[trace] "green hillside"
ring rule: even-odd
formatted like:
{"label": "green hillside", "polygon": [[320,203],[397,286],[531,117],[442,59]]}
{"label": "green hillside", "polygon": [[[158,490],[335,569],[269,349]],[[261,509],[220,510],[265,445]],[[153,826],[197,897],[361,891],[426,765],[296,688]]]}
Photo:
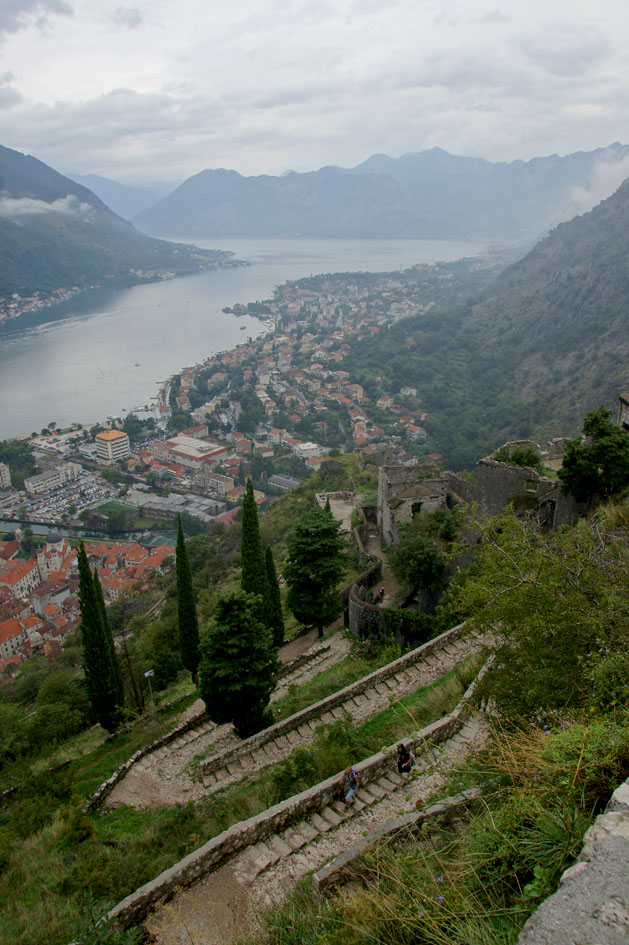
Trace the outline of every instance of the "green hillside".
{"label": "green hillside", "polygon": [[396,393],[403,384],[417,387],[423,408],[431,415],[425,426],[434,435],[447,464],[458,468],[468,465],[508,438],[577,433],[582,415],[602,403],[614,408],[619,393],[629,387],[629,180],[591,212],[559,226],[521,260],[503,271],[491,287],[456,310],[445,304],[422,316],[403,320],[378,337],[356,343],[345,363],[359,381],[382,376],[382,385]]}
{"label": "green hillside", "polygon": [[88,189],[64,177],[36,159],[0,146],[0,300],[14,293],[26,297],[38,291],[44,295],[55,289],[73,287],[86,288],[108,278],[138,282],[164,272],[183,273],[221,265],[228,259],[229,254],[148,238],[114,213]]}

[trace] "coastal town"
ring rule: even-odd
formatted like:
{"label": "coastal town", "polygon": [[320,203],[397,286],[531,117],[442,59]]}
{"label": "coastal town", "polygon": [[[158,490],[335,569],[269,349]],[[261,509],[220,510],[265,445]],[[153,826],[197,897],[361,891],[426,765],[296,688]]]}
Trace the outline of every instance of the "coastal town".
{"label": "coastal town", "polygon": [[[36,466],[30,475],[17,474],[9,462],[0,462],[0,514],[7,528],[0,546],[0,671],[14,667],[35,651],[53,659],[65,636],[78,625],[76,536],[84,536],[90,562],[99,569],[106,603],[113,603],[124,593],[138,589],[172,557],[177,517],[181,518],[190,534],[218,525],[228,526],[238,514],[248,475],[252,478],[257,504],[262,507],[339,452],[361,451],[366,459],[382,456],[386,462],[412,466],[425,459],[438,464],[441,458],[430,439],[420,390],[404,385],[389,393],[381,392],[378,375],[369,385],[359,383],[345,364],[353,342],[376,336],[401,318],[428,314],[443,287],[457,282],[451,268],[444,264],[391,274],[338,274],[288,282],[276,289],[273,299],[232,309],[265,318],[269,331],[186,369],[163,383],[154,404],[101,424],[57,430],[55,424],[16,441]],[[37,541],[32,532],[39,528],[48,533]],[[480,259],[469,266],[487,266],[487,260]]]}

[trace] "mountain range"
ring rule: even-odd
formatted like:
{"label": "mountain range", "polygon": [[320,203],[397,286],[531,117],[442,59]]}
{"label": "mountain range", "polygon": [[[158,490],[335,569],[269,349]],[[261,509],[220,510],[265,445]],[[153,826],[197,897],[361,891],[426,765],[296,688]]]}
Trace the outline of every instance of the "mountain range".
{"label": "mountain range", "polygon": [[589,209],[603,197],[608,196],[629,173],[629,147],[615,143],[606,148],[560,156],[539,157],[526,162],[494,163],[478,158],[455,156],[437,148],[396,158],[376,154],[355,168],[325,167],[309,173],[290,172],[280,176],[245,177],[230,169],[204,170],[186,180],[170,194],[133,218],[138,228],[153,235],[182,238],[223,237],[477,238],[528,243],[560,222]]}
{"label": "mountain range", "polygon": [[44,296],[57,290],[75,287],[83,289],[107,279],[132,283],[158,277],[166,273],[183,273],[213,266],[227,260],[227,255],[152,238],[138,231],[131,223],[116,215],[90,190],[62,175],[35,158],[0,146],[0,299],[8,299],[14,294],[25,298],[37,292]]}

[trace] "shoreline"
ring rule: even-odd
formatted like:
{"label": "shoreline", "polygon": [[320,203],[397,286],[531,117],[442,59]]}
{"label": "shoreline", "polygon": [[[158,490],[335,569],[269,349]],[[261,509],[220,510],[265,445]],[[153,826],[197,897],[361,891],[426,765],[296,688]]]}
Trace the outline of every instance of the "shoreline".
{"label": "shoreline", "polygon": [[[15,301],[10,301],[6,296],[0,297],[0,328],[25,316],[39,314],[78,297],[87,295],[92,292],[122,290],[144,285],[150,285],[190,276],[198,273],[245,267],[251,265],[245,260],[240,260],[233,251],[224,250],[206,251],[217,253],[215,258],[207,260],[208,265],[193,267],[185,271],[159,270],[131,273],[127,276],[113,277],[105,276],[103,282],[84,287],[77,286],[56,288],[43,297],[38,289],[30,296],[21,296],[14,292],[11,297]],[[17,310],[11,312],[11,306],[16,306]],[[110,277],[111,283],[106,282]]]}

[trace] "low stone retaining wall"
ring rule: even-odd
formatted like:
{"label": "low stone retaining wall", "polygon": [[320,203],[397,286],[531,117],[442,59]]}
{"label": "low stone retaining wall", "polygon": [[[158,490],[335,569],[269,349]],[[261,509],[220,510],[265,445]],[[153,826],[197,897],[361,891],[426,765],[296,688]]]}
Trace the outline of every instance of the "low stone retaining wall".
{"label": "low stone retaining wall", "polygon": [[[117,904],[108,915],[124,927],[140,923],[155,903],[167,901],[178,888],[192,885],[246,847],[261,841],[314,812],[318,812],[338,798],[342,793],[339,773],[317,785],[225,830]],[[453,712],[403,740],[417,755],[434,744],[445,741],[458,731],[468,715],[476,684],[472,683]],[[364,784],[396,769],[396,754],[392,751],[386,754],[379,752],[354,766],[361,774],[361,782]]]}
{"label": "low stone retaining wall", "polygon": [[392,662],[320,701],[242,741],[237,747],[230,751],[201,761],[200,766],[202,773],[207,775],[225,766],[237,757],[254,751],[268,742],[297,729],[302,725],[320,717],[389,677],[401,672],[407,667],[419,662],[449,643],[459,639],[465,632],[465,624],[460,624]]}
{"label": "low stone retaining wall", "polygon": [[168,744],[209,719],[204,710],[152,742],[136,751],[130,758],[116,769],[109,779],[103,782],[94,794],[89,798],[84,807],[84,812],[89,813],[98,808],[115,787],[125,776],[132,767],[144,756]]}
{"label": "low stone retaining wall", "polygon": [[318,902],[326,891],[332,887],[350,881],[356,874],[352,864],[362,857],[373,844],[385,838],[392,838],[398,835],[421,831],[424,825],[439,820],[447,819],[469,806],[483,792],[478,788],[472,788],[453,796],[447,797],[423,810],[416,812],[412,811],[394,820],[382,825],[313,874],[311,891],[314,902]]}
{"label": "low stone retaining wall", "polygon": [[330,644],[325,644],[303,653],[286,663],[281,665],[276,675],[276,680],[280,680],[302,666],[314,661],[321,654],[330,650]]}

